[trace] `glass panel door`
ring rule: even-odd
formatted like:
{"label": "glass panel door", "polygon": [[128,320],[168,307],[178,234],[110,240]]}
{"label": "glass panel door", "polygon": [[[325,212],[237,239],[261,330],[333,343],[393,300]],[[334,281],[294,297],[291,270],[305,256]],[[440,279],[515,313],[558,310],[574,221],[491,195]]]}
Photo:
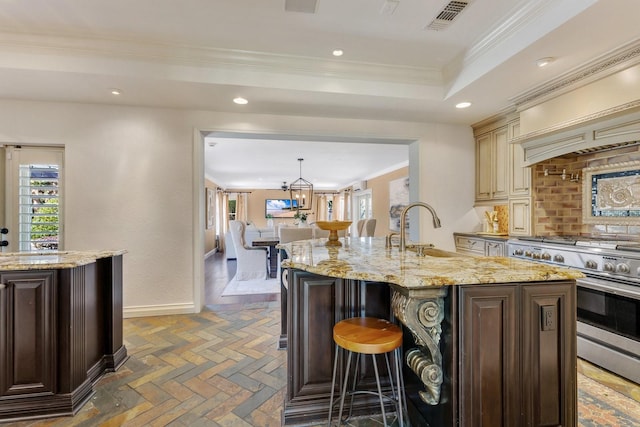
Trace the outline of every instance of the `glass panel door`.
{"label": "glass panel door", "polygon": [[358,222],[362,220],[369,219],[373,218],[372,195],[372,189],[367,189],[369,190],[359,191],[354,194],[354,201],[355,213],[356,217],[351,225],[352,235],[358,235]]}
{"label": "glass panel door", "polygon": [[62,249],[63,223],[62,197],[63,193],[63,156],[64,152],[63,148],[27,147],[7,147],[7,162],[6,166],[7,178],[5,213],[9,231],[7,237],[9,251],[41,251]]}
{"label": "glass panel door", "polygon": [[361,192],[356,193],[357,220],[365,219],[369,219],[373,217],[372,210],[372,190],[366,190]]}

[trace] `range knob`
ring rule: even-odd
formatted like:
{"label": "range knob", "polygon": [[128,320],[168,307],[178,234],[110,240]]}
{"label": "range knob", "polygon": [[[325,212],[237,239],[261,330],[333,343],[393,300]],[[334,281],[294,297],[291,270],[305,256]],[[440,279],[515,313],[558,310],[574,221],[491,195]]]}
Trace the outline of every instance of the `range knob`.
{"label": "range knob", "polygon": [[533,253],[532,256],[533,259],[540,259],[541,257],[540,253]]}
{"label": "range knob", "polygon": [[531,258],[532,256],[532,252],[527,250],[526,252],[525,250],[524,256],[527,257]]}
{"label": "range knob", "polygon": [[562,255],[558,254],[555,254],[553,258],[554,262],[563,263],[564,263],[564,257]]}
{"label": "range knob", "polygon": [[513,253],[514,255],[518,256],[522,256],[524,252],[522,249],[515,249]]}
{"label": "range knob", "polygon": [[596,262],[592,260],[587,260],[585,263],[585,268],[590,269],[596,270],[597,268],[597,262]]}
{"label": "range knob", "polygon": [[614,264],[610,262],[606,262],[604,265],[603,269],[605,272],[609,272],[612,273],[616,271]]}
{"label": "range knob", "polygon": [[624,274],[628,274],[630,271],[630,269],[628,265],[623,263],[621,263],[616,266],[616,272]]}
{"label": "range knob", "polygon": [[545,253],[542,254],[541,257],[542,260],[549,261],[551,260],[551,256],[550,254],[545,252]]}

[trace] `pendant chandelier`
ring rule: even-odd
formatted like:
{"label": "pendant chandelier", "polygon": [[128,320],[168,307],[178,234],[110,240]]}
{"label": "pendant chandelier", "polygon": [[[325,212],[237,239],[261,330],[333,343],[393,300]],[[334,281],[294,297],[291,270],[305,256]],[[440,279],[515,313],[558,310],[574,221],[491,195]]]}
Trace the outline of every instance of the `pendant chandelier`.
{"label": "pendant chandelier", "polygon": [[313,184],[302,177],[302,173],[301,171],[303,158],[298,158],[300,173],[300,177],[289,185],[291,205],[292,209],[296,209],[297,211],[304,210],[311,210],[312,206],[313,190]]}

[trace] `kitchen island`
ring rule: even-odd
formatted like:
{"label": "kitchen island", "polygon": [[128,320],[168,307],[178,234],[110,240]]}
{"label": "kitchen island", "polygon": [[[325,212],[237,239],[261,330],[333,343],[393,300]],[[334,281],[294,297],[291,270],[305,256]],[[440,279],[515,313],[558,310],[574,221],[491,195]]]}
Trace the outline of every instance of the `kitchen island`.
{"label": "kitchen island", "polygon": [[[404,329],[404,379],[412,426],[490,426],[549,425],[574,426],[576,421],[576,301],[575,280],[583,275],[577,271],[500,257],[472,257],[431,248],[399,253],[398,248],[386,249],[383,238],[345,238],[341,247],[326,247],[324,239],[300,241],[279,245],[290,257],[282,265],[289,270],[283,276],[287,290],[286,306],[288,365],[288,381],[283,417],[285,426],[325,420],[328,413],[334,346],[331,329],[336,322],[349,317],[367,316],[397,319]],[[370,414],[379,411],[377,399],[357,398],[353,414]],[[372,365],[362,364],[359,371],[361,384],[374,386]]]}
{"label": "kitchen island", "polygon": [[123,342],[122,259],[125,251],[61,251],[38,253],[0,253],[0,421],[29,419],[73,414],[94,394],[93,385],[104,373],[118,369],[128,357]]}

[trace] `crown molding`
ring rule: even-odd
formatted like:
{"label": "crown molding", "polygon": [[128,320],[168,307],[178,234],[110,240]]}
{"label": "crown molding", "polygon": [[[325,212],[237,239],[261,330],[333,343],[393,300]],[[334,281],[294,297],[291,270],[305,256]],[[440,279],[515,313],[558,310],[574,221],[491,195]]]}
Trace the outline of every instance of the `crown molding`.
{"label": "crown molding", "polygon": [[553,2],[553,0],[522,0],[510,10],[505,19],[489,31],[471,46],[468,50],[458,57],[445,67],[447,75],[456,75],[455,70],[461,70],[470,68],[472,64],[480,60],[497,48],[506,40],[518,37],[518,33],[524,29],[533,19],[543,15]]}
{"label": "crown molding", "polygon": [[493,28],[472,46],[465,54],[460,63],[464,67],[482,57],[509,38],[514,37],[533,20],[543,15],[546,10],[556,1],[554,0],[546,0],[542,1],[536,0],[525,0],[518,3],[510,12],[505,20],[500,22],[500,24]]}
{"label": "crown molding", "polygon": [[441,86],[443,82],[442,72],[438,69],[329,59],[216,48],[209,47],[112,38],[100,38],[79,34],[31,34],[11,32],[0,32],[0,49],[36,54],[54,54],[70,56],[88,56],[118,58],[133,61],[151,61],[175,65],[183,65],[205,67],[234,66],[276,72],[339,78],[435,86]]}
{"label": "crown molding", "polygon": [[516,120],[519,118],[518,114],[514,106],[508,106],[490,116],[478,122],[471,124],[472,129],[474,130],[474,134],[480,134],[485,132],[489,128],[496,128],[504,125],[511,121]]}
{"label": "crown molding", "polygon": [[568,0],[561,2],[554,0],[520,0],[507,12],[502,20],[481,37],[465,52],[457,57],[445,67],[444,74],[448,89],[448,97],[487,73],[497,66],[523,50],[555,28],[598,0]]}

